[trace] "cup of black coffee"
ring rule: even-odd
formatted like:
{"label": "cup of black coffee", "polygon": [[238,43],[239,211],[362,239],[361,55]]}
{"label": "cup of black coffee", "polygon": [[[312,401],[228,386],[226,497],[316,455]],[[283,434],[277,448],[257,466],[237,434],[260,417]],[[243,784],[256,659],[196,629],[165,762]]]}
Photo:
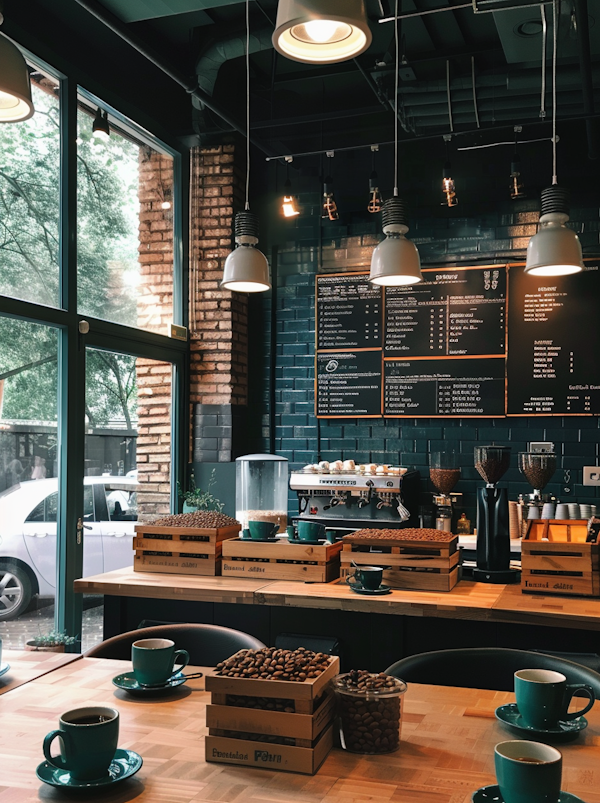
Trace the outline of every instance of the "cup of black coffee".
{"label": "cup of black coffee", "polygon": [[374,566],[363,566],[359,567],[356,567],[354,574],[348,577],[346,581],[350,586],[357,583],[367,590],[376,590],[380,588],[382,582],[383,568]]}
{"label": "cup of black coffee", "polygon": [[[69,772],[75,780],[95,780],[105,776],[117,750],[119,729],[119,715],[117,710],[108,707],[90,706],[71,710],[62,714],[59,720],[59,728],[46,735],[43,744],[43,750],[46,760],[53,766]],[[61,741],[61,756],[51,756],[51,744],[57,737]]]}
{"label": "cup of black coffee", "polygon": [[[138,683],[143,686],[158,686],[163,685],[182,670],[189,662],[189,653],[185,650],[175,650],[175,644],[171,639],[154,638],[150,639],[139,639],[132,644],[132,661],[134,676]],[[180,666],[175,666],[176,662],[180,662]]]}
{"label": "cup of black coffee", "polygon": [[522,740],[513,740],[497,744],[495,748],[495,767],[498,784],[504,803],[558,803],[561,789],[562,763],[562,755],[558,749],[542,743]]}

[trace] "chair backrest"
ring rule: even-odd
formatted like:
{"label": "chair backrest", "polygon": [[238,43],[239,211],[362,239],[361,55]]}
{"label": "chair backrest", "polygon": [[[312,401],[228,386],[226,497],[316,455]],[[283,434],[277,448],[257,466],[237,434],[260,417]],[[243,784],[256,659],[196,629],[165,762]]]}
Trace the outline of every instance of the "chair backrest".
{"label": "chair backrest", "polygon": [[126,632],[110,638],[91,648],[84,656],[89,657],[127,660],[131,660],[131,646],[134,641],[146,638],[167,638],[172,640],[178,649],[186,649],[190,655],[190,664],[204,666],[214,666],[241,649],[260,649],[267,646],[256,638],[244,632],[225,627],[207,624],[183,623],[154,626]]}
{"label": "chair backrest", "polygon": [[600,698],[600,674],[587,667],[568,660],[547,654],[514,649],[490,647],[488,648],[454,649],[422,653],[404,658],[391,665],[385,672],[408,682],[447,686],[458,686],[505,691],[514,691],[514,672],[526,668],[540,668],[558,671],[565,675],[569,683],[585,683],[592,686],[597,698]]}

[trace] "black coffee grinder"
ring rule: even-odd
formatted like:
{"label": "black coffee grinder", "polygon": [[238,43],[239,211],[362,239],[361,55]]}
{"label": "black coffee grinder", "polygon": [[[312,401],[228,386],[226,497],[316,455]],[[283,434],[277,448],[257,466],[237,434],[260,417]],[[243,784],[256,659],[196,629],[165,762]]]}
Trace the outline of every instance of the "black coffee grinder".
{"label": "black coffee grinder", "polygon": [[519,572],[509,568],[510,556],[509,515],[507,489],[496,487],[498,483],[508,469],[510,462],[510,447],[494,446],[481,446],[474,449],[475,467],[486,483],[485,487],[477,488],[477,539],[476,552],[477,566],[473,571],[474,580],[481,582],[500,584],[517,582],[520,578]]}

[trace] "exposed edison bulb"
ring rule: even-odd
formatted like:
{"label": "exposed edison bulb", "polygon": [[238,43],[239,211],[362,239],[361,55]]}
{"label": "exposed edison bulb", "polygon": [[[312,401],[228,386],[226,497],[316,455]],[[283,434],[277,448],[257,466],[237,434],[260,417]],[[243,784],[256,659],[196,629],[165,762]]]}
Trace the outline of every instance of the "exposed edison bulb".
{"label": "exposed edison bulb", "polygon": [[339,41],[348,37],[352,31],[351,27],[345,23],[339,22],[334,20],[320,19],[315,19],[307,22],[301,25],[294,26],[292,32],[295,37],[303,41],[311,41],[320,44]]}
{"label": "exposed edison bulb", "polygon": [[526,197],[525,187],[524,183],[520,177],[521,176],[520,167],[521,167],[520,160],[516,155],[511,163],[510,184],[510,196],[512,200]]}
{"label": "exposed edison bulb", "polygon": [[297,207],[296,202],[293,196],[289,195],[285,195],[283,199],[282,206],[282,210],[283,214],[286,218],[295,216],[299,215],[299,211]]}
{"label": "exposed edison bulb", "polygon": [[452,207],[458,205],[458,199],[456,195],[455,184],[453,179],[449,177],[443,177],[443,185],[442,189],[446,197],[445,203],[448,207]]}
{"label": "exposed edison bulb", "polygon": [[339,219],[339,213],[333,192],[324,192],[323,196],[322,211],[321,217],[332,221]]}

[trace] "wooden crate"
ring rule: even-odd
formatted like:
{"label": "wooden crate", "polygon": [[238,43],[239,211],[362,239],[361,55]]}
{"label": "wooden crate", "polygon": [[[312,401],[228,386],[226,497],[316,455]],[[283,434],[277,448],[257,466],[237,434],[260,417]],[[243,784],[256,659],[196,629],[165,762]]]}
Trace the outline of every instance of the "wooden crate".
{"label": "wooden crate", "polygon": [[240,525],[218,528],[199,528],[159,526],[149,525],[136,525],[133,546],[135,550],[134,563],[134,571],[202,575],[207,577],[221,574],[221,562],[222,544],[226,539],[235,538],[241,529]]}
{"label": "wooden crate", "polygon": [[353,564],[383,566],[383,583],[395,589],[405,589],[450,591],[460,579],[460,554],[458,550],[458,535],[443,541],[417,541],[402,536],[402,530],[398,530],[398,537],[384,539],[369,536],[368,530],[343,537],[340,577],[344,580],[356,572]]}
{"label": "wooden crate", "polygon": [[595,542],[586,542],[587,534],[587,522],[583,520],[532,520],[528,525],[527,532],[522,542],[522,557],[521,591],[525,593],[595,596],[600,596],[600,545]]}
{"label": "wooden crate", "polygon": [[238,538],[224,542],[222,556],[222,576],[230,576],[287,580],[294,580],[316,582],[331,582],[339,577],[341,542],[331,544],[327,543],[316,545],[289,543],[285,538],[272,543],[245,541]]}
{"label": "wooden crate", "polygon": [[[333,745],[334,697],[329,687],[332,679],[339,671],[339,658],[332,657],[327,668],[317,677],[302,682],[244,678],[210,675],[206,676],[206,690],[211,692],[211,703],[207,707],[207,724],[210,733],[205,739],[206,760],[311,774],[315,773]],[[240,705],[245,698],[252,698],[253,702],[261,704],[265,701],[279,701],[288,711],[278,711]]]}

